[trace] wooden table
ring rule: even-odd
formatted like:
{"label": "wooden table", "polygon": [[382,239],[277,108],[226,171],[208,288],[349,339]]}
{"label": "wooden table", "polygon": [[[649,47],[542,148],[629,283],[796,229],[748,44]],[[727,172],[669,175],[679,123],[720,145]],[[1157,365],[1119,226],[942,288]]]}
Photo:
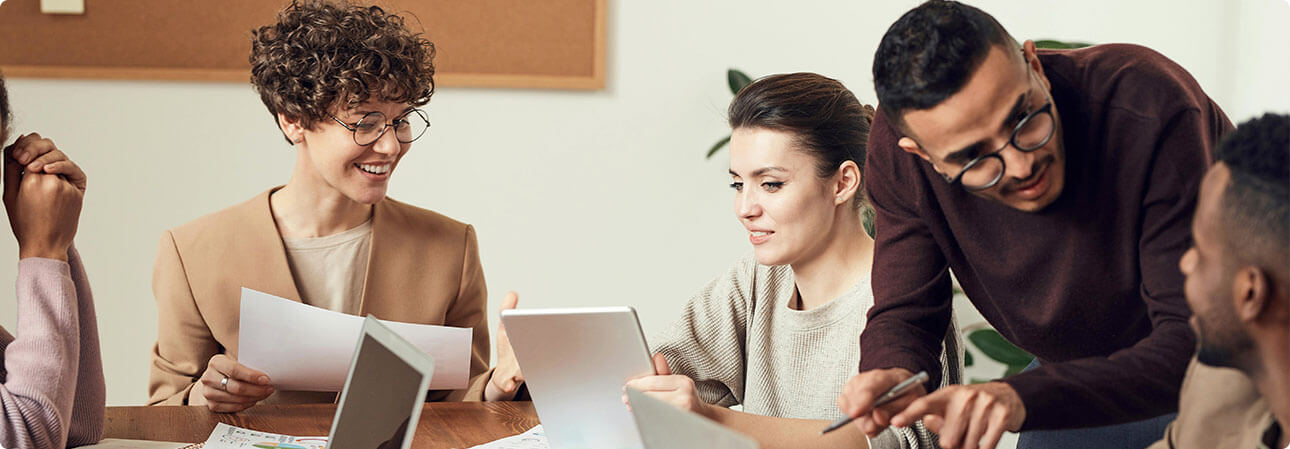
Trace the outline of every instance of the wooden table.
{"label": "wooden table", "polygon": [[[309,404],[305,405],[259,405],[235,414],[213,413],[203,406],[111,407],[106,408],[105,438],[191,442],[205,441],[218,423],[222,422],[230,425],[261,431],[297,436],[328,436],[336,408],[335,404]],[[523,432],[539,423],[532,402],[441,402],[424,404],[412,448],[466,448]]]}

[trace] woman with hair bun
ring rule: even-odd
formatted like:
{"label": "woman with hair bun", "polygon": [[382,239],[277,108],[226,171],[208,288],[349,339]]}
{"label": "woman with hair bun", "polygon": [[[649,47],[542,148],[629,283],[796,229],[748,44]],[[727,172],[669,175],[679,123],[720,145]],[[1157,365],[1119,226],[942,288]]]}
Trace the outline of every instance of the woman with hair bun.
{"label": "woman with hair bun", "polygon": [[473,227],[432,211],[401,203],[386,196],[388,185],[401,160],[431,124],[424,108],[434,91],[434,44],[405,27],[403,19],[378,7],[314,0],[293,3],[279,14],[276,23],[252,31],[251,82],[288,143],[294,147],[296,161],[288,184],[271,188],[245,202],[164,232],[161,238],[152,282],[159,315],[158,338],[151,357],[150,404],[205,405],[217,412],[238,412],[262,401],[278,403],[333,402],[336,393],[278,391],[269,375],[237,363],[240,289],[246,287],[333,311],[397,321],[474,328],[468,389],[430,392],[427,400],[482,399],[489,356],[485,285]]}
{"label": "woman with hair bun", "polygon": [[[657,375],[634,379],[626,385],[754,437],[764,447],[865,447],[866,439],[852,425],[821,437],[819,431],[842,415],[834,402],[849,378],[858,372],[860,334],[874,300],[869,281],[873,258],[873,240],[864,229],[865,199],[861,179],[873,108],[862,104],[840,82],[810,72],[763,77],[740,90],[729,107],[728,118],[731,127],[730,162],[735,216],[745,229],[753,250],[689,299],[679,320],[652,341]],[[911,428],[890,430],[868,442],[874,448],[935,448],[934,438],[919,424]],[[955,328],[945,331],[944,378],[956,384],[961,376],[961,353]]]}

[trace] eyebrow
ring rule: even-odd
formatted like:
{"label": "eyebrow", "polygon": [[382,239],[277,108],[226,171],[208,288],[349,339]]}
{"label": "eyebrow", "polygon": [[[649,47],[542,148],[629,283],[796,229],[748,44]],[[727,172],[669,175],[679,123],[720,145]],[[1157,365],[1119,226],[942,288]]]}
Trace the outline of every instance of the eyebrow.
{"label": "eyebrow", "polygon": [[[985,141],[979,141],[974,143],[949,154],[944,158],[946,162],[957,163],[964,163],[979,155],[984,149]],[[1005,117],[1003,123],[1005,124],[1019,113],[1026,102],[1027,91],[1020,94],[1009,112]],[[998,127],[1002,128],[1003,124]]]}
{"label": "eyebrow", "polygon": [[[771,166],[767,167],[764,167],[756,170],[751,173],[750,177],[756,177],[761,176],[769,172],[775,171],[782,172],[787,172],[787,170],[781,167],[775,166]],[[740,175],[733,170],[729,170],[729,174],[733,176],[739,177]]]}

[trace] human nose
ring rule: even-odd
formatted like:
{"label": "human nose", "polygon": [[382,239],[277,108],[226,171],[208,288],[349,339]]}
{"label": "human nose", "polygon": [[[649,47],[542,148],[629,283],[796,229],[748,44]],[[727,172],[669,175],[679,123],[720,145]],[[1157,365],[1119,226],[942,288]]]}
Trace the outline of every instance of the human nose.
{"label": "human nose", "polygon": [[1022,180],[1029,178],[1033,173],[1033,166],[1035,155],[1032,153],[1019,150],[1010,143],[998,154],[1004,159],[1005,171],[1005,177]]}
{"label": "human nose", "polygon": [[384,154],[398,154],[401,150],[402,143],[398,141],[394,126],[387,126],[384,130],[383,134],[373,143],[373,148],[376,152]]}
{"label": "human nose", "polygon": [[753,218],[759,215],[761,210],[756,193],[753,189],[745,188],[744,191],[737,193],[735,203],[737,217],[743,219],[748,219]]}

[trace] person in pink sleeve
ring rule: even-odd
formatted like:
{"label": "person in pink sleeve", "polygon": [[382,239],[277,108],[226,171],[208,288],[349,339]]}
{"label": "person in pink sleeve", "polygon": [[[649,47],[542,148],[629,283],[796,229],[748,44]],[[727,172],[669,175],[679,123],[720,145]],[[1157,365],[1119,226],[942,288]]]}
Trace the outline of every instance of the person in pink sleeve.
{"label": "person in pink sleeve", "polygon": [[[105,390],[94,307],[87,277],[77,251],[72,247],[86,185],[86,174],[49,140],[35,133],[21,135],[4,150],[3,201],[19,250],[19,265],[16,289],[17,327],[13,334],[0,326],[0,441],[0,448],[58,448],[94,444],[101,439],[104,420]],[[3,80],[0,76],[0,144],[8,142],[11,113]]]}

